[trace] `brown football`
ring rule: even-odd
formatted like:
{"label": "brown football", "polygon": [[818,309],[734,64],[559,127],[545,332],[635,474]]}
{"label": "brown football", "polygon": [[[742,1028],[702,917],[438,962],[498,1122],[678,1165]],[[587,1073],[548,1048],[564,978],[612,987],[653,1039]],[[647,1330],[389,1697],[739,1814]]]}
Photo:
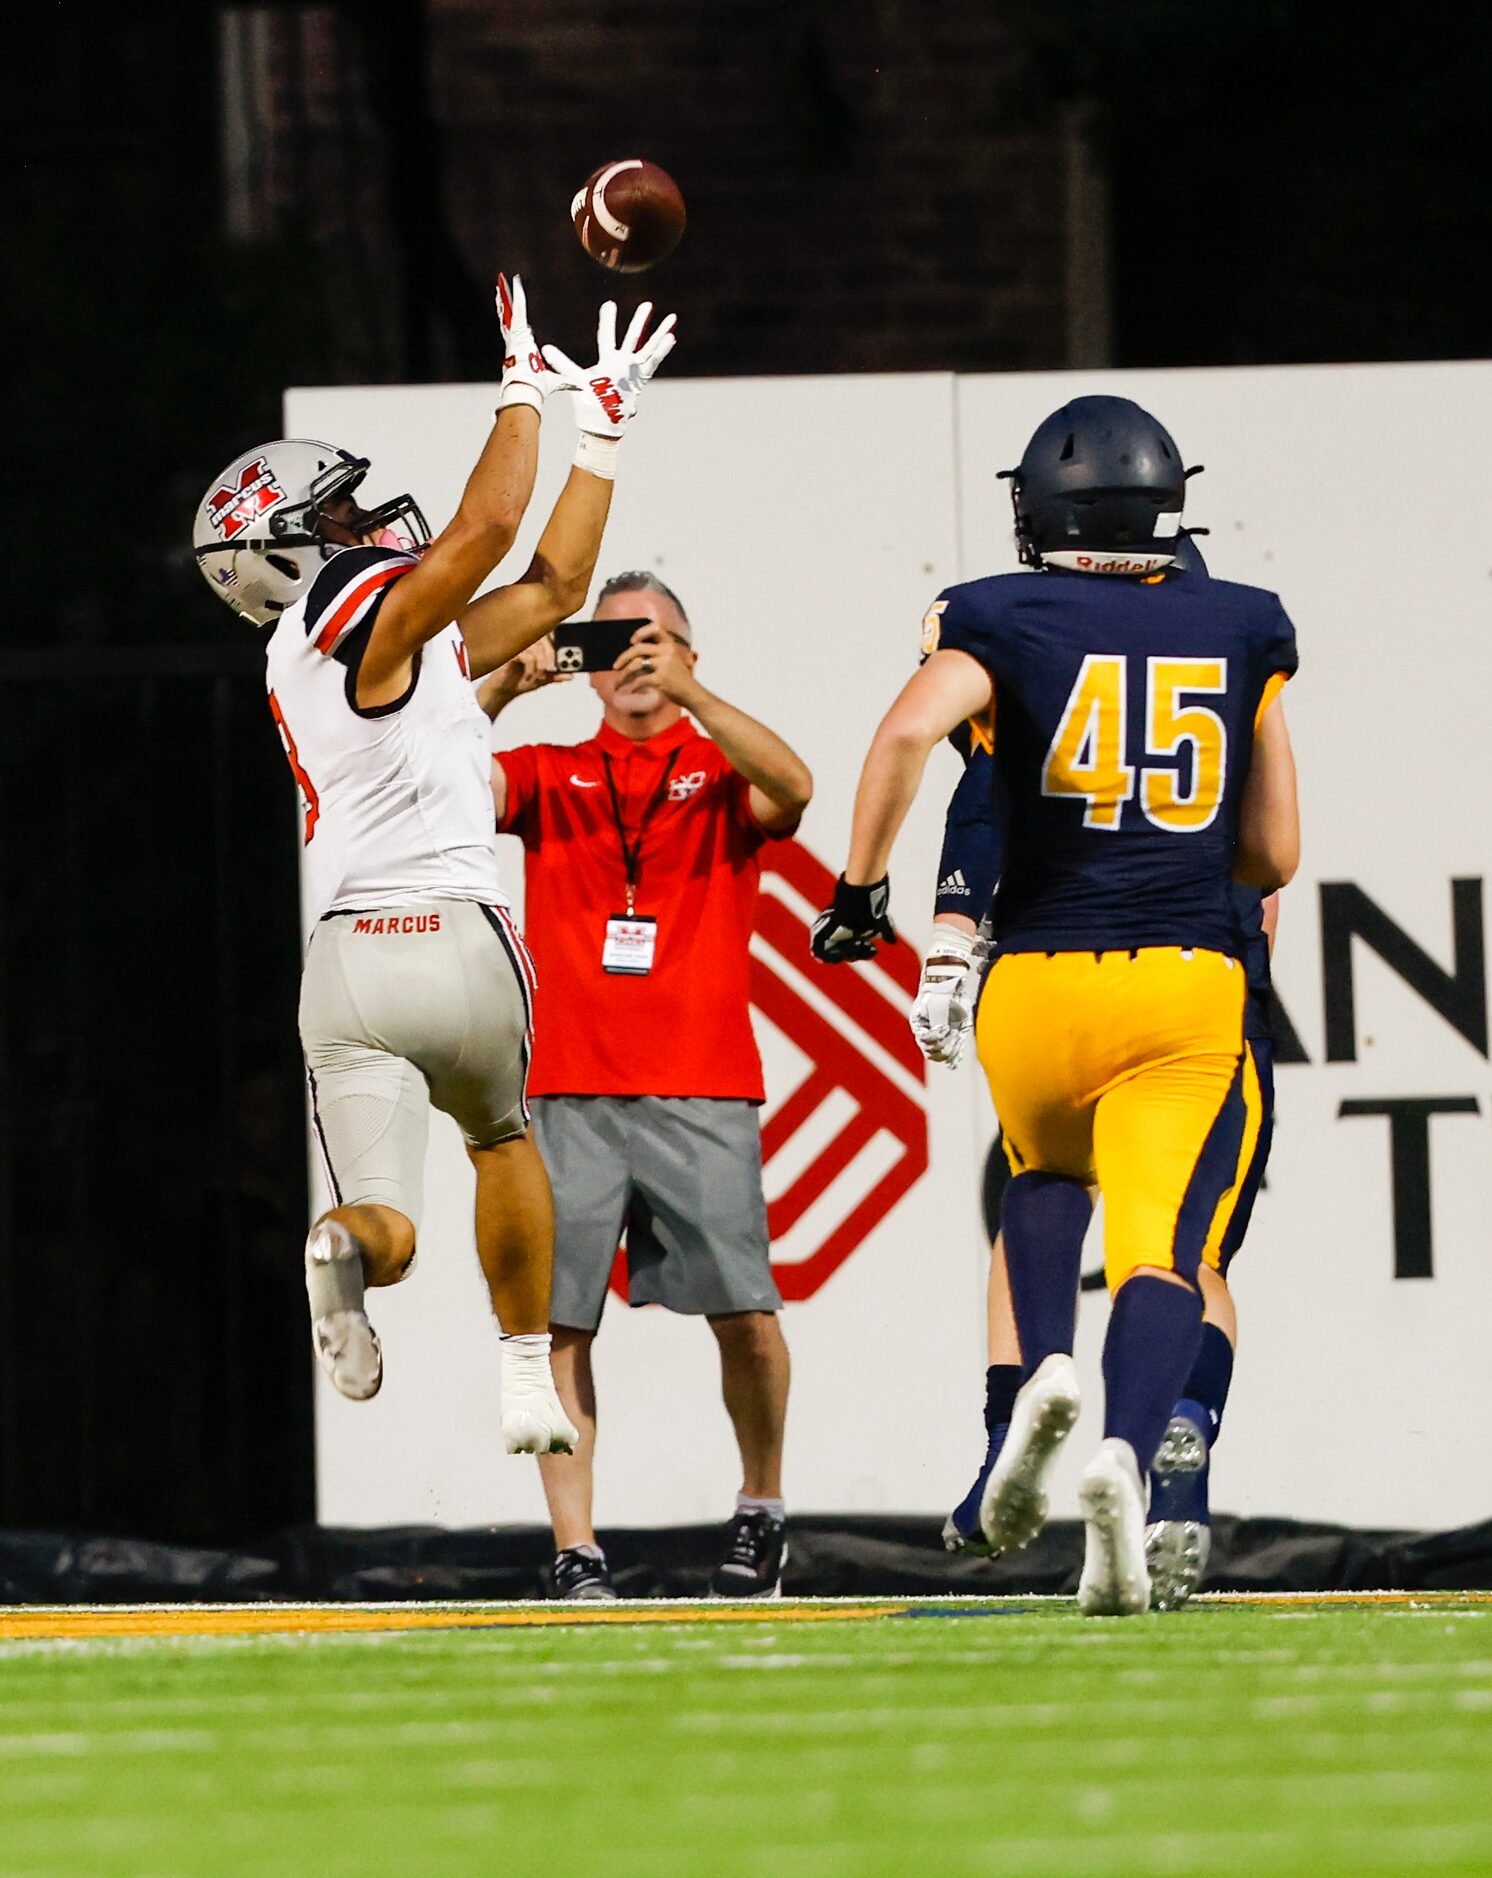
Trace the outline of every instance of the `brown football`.
{"label": "brown football", "polygon": [[686,212],[682,195],[673,179],[661,168],[640,158],[609,162],[594,173],[574,198],[570,212],[576,233],[587,253],[602,266],[621,273],[640,272],[655,265],[673,251],[685,230]]}

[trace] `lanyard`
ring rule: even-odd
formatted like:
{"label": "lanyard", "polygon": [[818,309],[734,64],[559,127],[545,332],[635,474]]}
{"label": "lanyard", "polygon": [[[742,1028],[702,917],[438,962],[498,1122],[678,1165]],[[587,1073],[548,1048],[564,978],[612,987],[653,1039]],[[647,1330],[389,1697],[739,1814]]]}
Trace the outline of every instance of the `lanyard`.
{"label": "lanyard", "polygon": [[670,754],[658,788],[643,811],[635,839],[629,839],[623,817],[621,800],[614,778],[610,753],[601,752],[623,858],[626,886],[626,910],[629,917],[635,913],[636,890],[640,877],[640,858],[647,826],[664,799],[679,754],[677,750]]}

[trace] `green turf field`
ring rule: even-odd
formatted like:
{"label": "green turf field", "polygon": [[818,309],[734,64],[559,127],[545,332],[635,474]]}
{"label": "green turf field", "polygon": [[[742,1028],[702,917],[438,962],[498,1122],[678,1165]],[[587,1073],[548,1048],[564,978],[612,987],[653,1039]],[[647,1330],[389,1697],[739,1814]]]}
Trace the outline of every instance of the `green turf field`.
{"label": "green turf field", "polygon": [[0,1642],[0,1872],[7,1878],[159,1878],[211,1873],[246,1878],[464,1878],[465,1874],[719,1875],[782,1878],[875,1874],[1101,1875],[1492,1873],[1492,1602],[1406,1600],[1382,1606],[1204,1602],[1165,1618],[1091,1621],[1060,1601],[918,1607],[912,1614],[803,1623],[789,1606],[764,1621],[416,1631],[393,1634]]}

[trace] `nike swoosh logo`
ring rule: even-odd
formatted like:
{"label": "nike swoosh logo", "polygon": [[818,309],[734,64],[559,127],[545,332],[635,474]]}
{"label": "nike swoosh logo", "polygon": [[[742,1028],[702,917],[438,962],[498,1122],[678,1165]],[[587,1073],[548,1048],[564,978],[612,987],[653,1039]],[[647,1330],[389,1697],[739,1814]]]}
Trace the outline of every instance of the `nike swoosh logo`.
{"label": "nike swoosh logo", "polygon": [[570,780],[573,785],[584,788],[595,787],[600,786],[596,781],[582,778],[572,773]]}

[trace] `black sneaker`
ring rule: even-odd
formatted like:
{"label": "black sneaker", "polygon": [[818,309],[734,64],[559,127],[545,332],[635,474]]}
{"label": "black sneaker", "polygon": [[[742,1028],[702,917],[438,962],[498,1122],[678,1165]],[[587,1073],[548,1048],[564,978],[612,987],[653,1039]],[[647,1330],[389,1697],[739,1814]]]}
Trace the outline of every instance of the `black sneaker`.
{"label": "black sneaker", "polygon": [[731,1600],[780,1597],[783,1572],[788,1556],[785,1521],[759,1510],[736,1515],[729,1526],[726,1553],[711,1580],[710,1595]]}
{"label": "black sneaker", "polygon": [[572,1601],[615,1601],[619,1596],[612,1583],[605,1559],[576,1548],[568,1548],[558,1552],[551,1569],[552,1596],[556,1599]]}

